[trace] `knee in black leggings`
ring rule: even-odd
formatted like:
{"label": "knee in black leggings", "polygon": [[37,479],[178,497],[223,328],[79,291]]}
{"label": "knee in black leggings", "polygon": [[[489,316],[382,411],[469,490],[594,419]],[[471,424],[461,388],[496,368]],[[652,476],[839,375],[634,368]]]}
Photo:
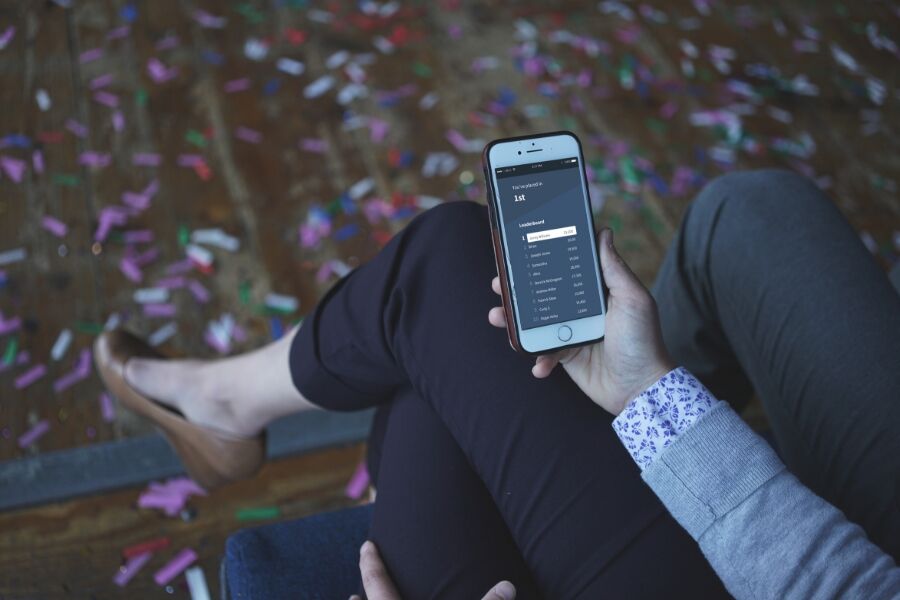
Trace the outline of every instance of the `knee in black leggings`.
{"label": "knee in black leggings", "polygon": [[451,201],[427,210],[411,222],[405,233],[410,239],[406,242],[420,251],[412,253],[426,259],[431,266],[443,269],[462,269],[469,268],[481,261],[493,261],[490,249],[490,229],[486,206],[470,201]]}

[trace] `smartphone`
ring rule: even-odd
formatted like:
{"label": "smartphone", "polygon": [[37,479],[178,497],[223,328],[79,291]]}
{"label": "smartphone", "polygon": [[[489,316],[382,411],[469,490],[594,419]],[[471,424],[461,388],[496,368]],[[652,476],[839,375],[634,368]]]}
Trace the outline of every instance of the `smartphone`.
{"label": "smartphone", "polygon": [[601,272],[581,144],[573,132],[561,131],[491,141],[484,149],[482,159],[488,191],[488,203],[496,264],[500,279],[509,340],[512,347],[519,352],[535,355],[598,342],[604,338],[607,295]]}

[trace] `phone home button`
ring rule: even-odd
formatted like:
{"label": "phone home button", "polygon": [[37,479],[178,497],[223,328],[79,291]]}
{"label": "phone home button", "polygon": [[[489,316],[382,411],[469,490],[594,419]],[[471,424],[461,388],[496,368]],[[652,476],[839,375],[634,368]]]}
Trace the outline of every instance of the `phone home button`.
{"label": "phone home button", "polygon": [[565,342],[569,341],[572,337],[572,329],[568,326],[564,325],[560,326],[557,332],[558,337],[561,341]]}

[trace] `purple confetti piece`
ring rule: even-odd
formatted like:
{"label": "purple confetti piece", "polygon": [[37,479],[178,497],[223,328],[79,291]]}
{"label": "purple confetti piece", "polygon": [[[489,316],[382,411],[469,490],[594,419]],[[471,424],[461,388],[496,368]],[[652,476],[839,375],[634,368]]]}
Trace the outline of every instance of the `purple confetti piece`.
{"label": "purple confetti piece", "polygon": [[161,164],[161,156],[157,153],[135,153],[132,157],[132,164],[135,166],[156,167]]}
{"label": "purple confetti piece", "polygon": [[107,73],[93,78],[89,84],[90,91],[95,91],[108,86],[114,81],[114,75],[111,73]]}
{"label": "purple confetti piece", "polygon": [[221,354],[227,354],[230,350],[230,345],[227,341],[218,339],[210,330],[207,330],[204,336],[204,341],[211,347]]}
{"label": "purple confetti piece", "polygon": [[15,379],[14,384],[15,389],[20,390],[32,384],[45,375],[47,371],[45,364],[37,364],[27,371]]}
{"label": "purple confetti piece", "polygon": [[225,83],[223,88],[226,93],[233,93],[246,90],[250,88],[251,83],[249,78],[242,78],[238,79],[231,80]]}
{"label": "purple confetti piece", "polygon": [[302,138],[299,144],[300,149],[311,152],[322,154],[327,151],[327,143],[324,139],[310,138]]}
{"label": "purple confetti piece", "polygon": [[49,431],[50,427],[50,423],[46,418],[38,422],[18,438],[18,446],[23,449],[29,447]]}
{"label": "purple confetti piece", "polygon": [[385,137],[389,130],[389,125],[387,121],[375,118],[370,118],[369,122],[370,136],[371,141],[375,143],[379,143],[384,140]]}
{"label": "purple confetti piece", "polygon": [[345,494],[348,498],[355,499],[359,499],[365,491],[369,484],[370,478],[366,467],[365,462],[360,462],[348,483],[345,489]]}
{"label": "purple confetti piece", "polygon": [[45,167],[43,153],[39,150],[34,150],[32,154],[32,162],[35,173],[40,174],[44,172]]}
{"label": "purple confetti piece", "polygon": [[145,266],[157,260],[160,255],[160,251],[158,247],[153,247],[146,250],[133,258],[135,264],[141,267]]}
{"label": "purple confetti piece", "polygon": [[148,229],[136,230],[128,231],[123,233],[123,238],[126,244],[145,243],[149,243],[153,242],[155,237],[153,231]]}
{"label": "purple confetti piece", "polygon": [[202,10],[196,10],[193,15],[194,19],[203,27],[208,28],[220,29],[224,27],[227,21],[225,17],[219,17]]}
{"label": "purple confetti piece", "polygon": [[94,48],[82,52],[79,58],[79,61],[82,65],[96,60],[102,57],[104,53],[102,48]]}
{"label": "purple confetti piece", "polygon": [[154,580],[160,586],[165,585],[197,560],[197,555],[191,548],[185,548],[180,552],[167,564],[155,573]]}
{"label": "purple confetti piece", "polygon": [[124,38],[130,34],[130,25],[124,25],[117,28],[112,29],[107,33],[106,38],[108,40],[114,40]]}
{"label": "purple confetti piece", "polygon": [[87,378],[91,372],[91,359],[92,353],[90,349],[82,349],[80,353],[79,358],[75,366],[70,372],[56,380],[53,385],[54,391],[58,394],[76,383]]}
{"label": "purple confetti piece", "polygon": [[130,557],[124,565],[120,567],[112,581],[119,587],[125,587],[130,580],[146,565],[153,556],[153,552],[149,551]]}
{"label": "purple confetti piece", "polygon": [[174,275],[176,276],[171,276],[160,279],[155,282],[154,287],[169,289],[183,288],[186,284],[186,281],[183,275]]}
{"label": "purple confetti piece", "polygon": [[8,26],[6,30],[0,35],[0,50],[2,50],[11,42],[14,37],[17,29],[13,26]]}
{"label": "purple confetti piece", "polygon": [[143,304],[143,312],[146,317],[172,317],[176,315],[176,306],[171,303],[152,303],[152,304]]}
{"label": "purple confetti piece", "polygon": [[175,77],[178,71],[177,67],[167,68],[158,58],[149,58],[147,64],[147,72],[153,81],[158,84],[169,80]]}
{"label": "purple confetti piece", "polygon": [[22,181],[26,167],[25,161],[10,157],[0,156],[0,166],[10,179],[17,183]]}
{"label": "purple confetti piece", "polygon": [[178,46],[180,42],[178,37],[174,35],[170,35],[156,42],[155,49],[159,51],[172,49]]}
{"label": "purple confetti piece", "polygon": [[111,155],[107,153],[103,153],[92,151],[86,151],[81,154],[79,158],[79,164],[94,168],[105,168],[111,163]]}
{"label": "purple confetti piece", "polygon": [[111,117],[113,128],[116,132],[120,132],[124,130],[125,126],[125,119],[123,113],[120,111],[115,111]]}
{"label": "purple confetti piece", "polygon": [[99,397],[99,401],[101,412],[101,416],[104,421],[108,423],[114,421],[116,416],[116,408],[113,399],[107,392],[102,392]]}
{"label": "purple confetti piece", "polygon": [[197,302],[206,303],[210,300],[210,294],[208,291],[199,281],[193,279],[188,282],[188,289],[194,297]]}
{"label": "purple confetti piece", "polygon": [[75,120],[70,118],[66,121],[65,125],[66,129],[70,131],[74,135],[79,138],[84,138],[87,134],[87,128],[82,124]]}
{"label": "purple confetti piece", "polygon": [[140,283],[143,277],[140,268],[131,260],[123,257],[119,263],[119,268],[126,278],[135,283]]}
{"label": "purple confetti piece", "polygon": [[262,133],[258,131],[242,126],[236,128],[234,133],[237,138],[250,143],[257,144],[261,142],[262,138]]}
{"label": "purple confetti piece", "polygon": [[93,97],[95,101],[101,104],[110,108],[114,108],[118,106],[119,102],[119,97],[116,95],[102,90],[94,93]]}
{"label": "purple confetti piece", "polygon": [[186,258],[171,264],[166,267],[165,272],[168,275],[177,275],[187,273],[193,271],[194,267],[193,262],[188,258]]}
{"label": "purple confetti piece", "polygon": [[65,237],[68,231],[68,226],[63,222],[49,215],[46,215],[42,218],[41,223],[43,228],[60,238]]}
{"label": "purple confetti piece", "polygon": [[177,157],[176,163],[177,161],[178,166],[187,167],[193,167],[204,163],[203,155],[195,154],[182,154]]}

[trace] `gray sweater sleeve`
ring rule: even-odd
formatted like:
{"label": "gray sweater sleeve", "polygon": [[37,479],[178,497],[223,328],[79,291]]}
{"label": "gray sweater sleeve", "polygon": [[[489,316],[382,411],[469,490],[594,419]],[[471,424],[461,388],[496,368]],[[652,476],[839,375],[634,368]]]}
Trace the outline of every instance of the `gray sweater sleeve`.
{"label": "gray sweater sleeve", "polygon": [[738,598],[864,598],[868,600],[900,597],[900,571],[892,559],[869,541],[860,527],[848,521],[840,511],[813,493],[789,473],[769,445],[750,429],[726,403],[719,403],[682,434],[643,471],[642,476],[677,521],[699,542],[701,549],[730,592]]}

